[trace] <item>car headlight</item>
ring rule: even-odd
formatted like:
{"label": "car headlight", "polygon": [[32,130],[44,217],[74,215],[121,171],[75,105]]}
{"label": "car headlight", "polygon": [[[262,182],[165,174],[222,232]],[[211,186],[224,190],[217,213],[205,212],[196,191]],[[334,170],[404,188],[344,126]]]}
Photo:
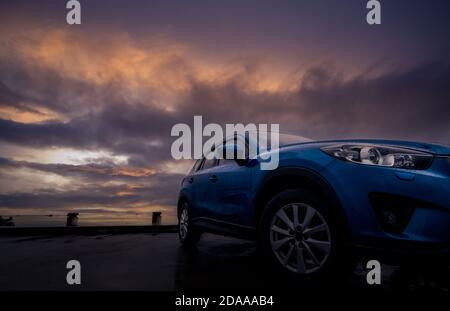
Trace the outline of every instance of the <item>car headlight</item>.
{"label": "car headlight", "polygon": [[414,150],[387,146],[367,144],[345,144],[343,145],[334,145],[321,148],[322,151],[336,158],[349,162],[368,165],[409,169],[414,169],[419,170],[429,168],[434,157],[430,154]]}

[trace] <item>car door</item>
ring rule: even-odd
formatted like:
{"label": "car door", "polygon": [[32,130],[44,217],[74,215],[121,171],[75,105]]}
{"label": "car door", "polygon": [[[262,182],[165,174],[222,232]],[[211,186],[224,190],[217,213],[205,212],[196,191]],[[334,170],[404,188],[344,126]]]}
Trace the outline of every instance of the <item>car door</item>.
{"label": "car door", "polygon": [[195,217],[199,217],[214,218],[216,214],[214,211],[218,208],[217,205],[217,188],[215,184],[216,180],[214,176],[214,169],[217,163],[217,159],[208,159],[204,158],[199,169],[195,173],[190,176],[193,190],[194,203],[195,213]]}
{"label": "car door", "polygon": [[182,184],[182,188],[181,192],[187,197],[190,205],[190,213],[191,217],[197,217],[200,213],[195,200],[196,192],[197,192],[195,180],[196,180],[196,176],[202,165],[204,159],[198,159],[194,164],[187,176],[183,179]]}
{"label": "car door", "polygon": [[[244,165],[239,165],[234,159],[213,159],[209,160],[205,158],[196,173],[192,176],[194,188],[194,199],[198,212],[198,216],[231,223],[243,225],[250,225],[250,216],[249,212],[250,202],[250,194],[252,183],[252,168]],[[223,145],[237,144],[233,137],[231,140],[227,140]]]}
{"label": "car door", "polygon": [[252,173],[252,168],[244,165],[239,165],[235,160],[229,159],[220,159],[219,162],[214,171],[214,176],[216,176],[216,180],[215,184],[216,188],[216,200],[218,201],[215,216],[220,220],[236,224],[245,225],[249,225],[249,217],[250,195],[252,181],[251,177]]}
{"label": "car door", "polygon": [[[237,161],[234,159],[220,159],[217,164],[214,174],[216,178],[217,194],[217,199],[219,202],[216,216],[223,221],[241,225],[250,225],[250,201],[251,196],[253,167],[247,166],[241,161]],[[240,150],[245,149],[244,153],[248,155],[248,142],[244,137],[234,136],[227,139],[222,145],[217,148],[216,153],[226,156],[223,152],[231,146],[231,150]]]}

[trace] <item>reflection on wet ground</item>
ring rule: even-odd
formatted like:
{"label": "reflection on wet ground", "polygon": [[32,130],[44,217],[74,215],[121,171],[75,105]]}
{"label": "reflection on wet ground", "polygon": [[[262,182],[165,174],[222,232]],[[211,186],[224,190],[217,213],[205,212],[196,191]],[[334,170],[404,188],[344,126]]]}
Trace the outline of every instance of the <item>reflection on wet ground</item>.
{"label": "reflection on wet ground", "polygon": [[[258,256],[255,243],[251,242],[212,236],[208,236],[202,240],[196,250],[179,249],[177,257],[177,268],[175,278],[176,288],[185,290],[215,291],[219,292],[228,291],[270,291],[281,292],[298,290],[300,286],[297,282],[289,280],[268,268],[265,262]],[[363,265],[360,261],[353,272],[347,274],[347,276],[327,284],[317,284],[316,287],[342,291],[429,291],[448,292],[450,287],[450,267],[435,269],[429,267],[413,266],[409,267],[403,266],[382,265],[382,285],[368,285],[366,281],[367,270],[363,269]]]}
{"label": "reflection on wet ground", "polygon": [[[196,250],[187,250],[180,247],[176,234],[127,234],[123,235],[107,235],[52,237],[48,236],[32,237],[0,237],[0,290],[71,290],[75,289],[90,290],[150,290],[155,291],[176,290],[194,292],[236,292],[265,293],[291,291],[301,289],[300,284],[287,280],[268,268],[257,254],[255,243],[211,235],[204,235]],[[410,268],[382,265],[382,284],[369,286],[366,282],[366,272],[359,263],[354,272],[332,284],[321,284],[317,286],[344,291],[360,291],[371,292],[399,290],[406,291],[426,291],[449,292],[450,268],[431,269],[427,266],[414,266]],[[66,285],[66,262],[72,259],[80,260],[82,267],[82,284],[76,287]]]}

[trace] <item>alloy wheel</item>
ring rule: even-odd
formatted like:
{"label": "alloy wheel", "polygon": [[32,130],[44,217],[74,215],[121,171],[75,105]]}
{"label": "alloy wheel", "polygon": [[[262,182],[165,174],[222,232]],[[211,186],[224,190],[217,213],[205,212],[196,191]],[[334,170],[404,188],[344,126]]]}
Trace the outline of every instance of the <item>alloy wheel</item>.
{"label": "alloy wheel", "polygon": [[188,221],[189,219],[187,206],[186,202],[183,206],[180,216],[179,225],[180,236],[182,240],[185,240],[187,236],[188,232]]}
{"label": "alloy wheel", "polygon": [[309,274],[321,268],[325,263],[331,251],[331,239],[329,226],[325,219],[318,210],[307,204],[301,203],[291,203],[284,206],[277,211],[272,219],[270,227],[270,242],[272,251],[281,264],[289,270],[299,274]]}

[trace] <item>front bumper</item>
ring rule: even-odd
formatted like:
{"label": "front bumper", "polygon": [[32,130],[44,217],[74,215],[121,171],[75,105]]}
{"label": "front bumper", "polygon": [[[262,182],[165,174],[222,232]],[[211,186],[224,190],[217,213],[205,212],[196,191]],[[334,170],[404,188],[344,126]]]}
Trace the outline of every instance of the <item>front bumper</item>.
{"label": "front bumper", "polygon": [[[446,256],[450,250],[450,162],[448,158],[435,158],[431,167],[426,170],[415,171],[362,165],[336,160],[332,162],[323,170],[322,175],[326,178],[337,194],[343,207],[348,222],[352,245],[361,250],[375,250],[379,253],[404,254],[408,257],[412,254],[433,254]],[[373,194],[392,196],[403,198],[407,201],[415,202],[411,208],[411,213],[403,227],[399,230],[387,230],[380,221],[377,211],[371,198]]]}

